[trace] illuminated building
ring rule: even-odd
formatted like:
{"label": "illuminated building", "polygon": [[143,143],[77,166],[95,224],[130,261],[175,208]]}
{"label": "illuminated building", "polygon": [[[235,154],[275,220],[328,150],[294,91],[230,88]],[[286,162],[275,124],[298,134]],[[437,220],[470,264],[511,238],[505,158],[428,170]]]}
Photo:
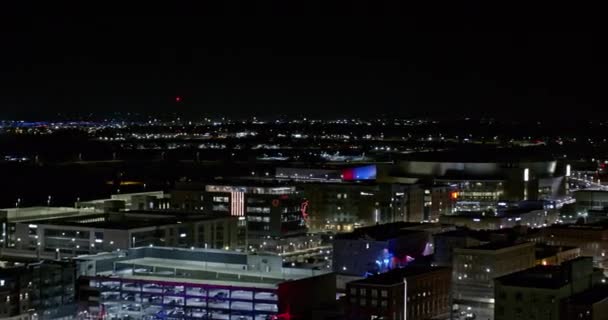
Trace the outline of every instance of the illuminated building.
{"label": "illuminated building", "polygon": [[557,224],[539,230],[539,232],[529,235],[528,240],[555,246],[565,246],[578,247],[582,256],[588,256],[593,257],[594,266],[608,271],[608,223],[605,221],[592,224],[573,224],[561,225]]}
{"label": "illuminated building", "polygon": [[449,268],[412,266],[396,270],[347,283],[346,300],[347,308],[346,315],[348,319],[369,319],[416,320],[429,319],[449,312],[449,300],[451,271]]}
{"label": "illuminated building", "polygon": [[389,180],[408,179],[415,183],[446,184],[458,189],[458,201],[477,202],[483,209],[494,207],[497,201],[513,201],[551,199],[565,195],[566,190],[565,167],[560,164],[549,155],[524,153],[511,150],[474,148],[470,150],[434,152],[423,152],[404,155],[402,159],[397,160],[388,177],[383,177]]}
{"label": "illuminated building", "polygon": [[559,218],[559,214],[558,210],[545,208],[544,202],[521,202],[512,207],[500,208],[496,211],[483,211],[461,212],[451,215],[445,215],[440,217],[439,222],[446,224],[452,224],[461,227],[466,227],[473,230],[496,230],[506,228],[511,228],[517,226],[525,226],[533,228],[539,228],[554,224]]}
{"label": "illuminated building", "polygon": [[453,309],[464,317],[469,316],[478,319],[493,319],[494,311],[494,279],[501,276],[533,267],[535,263],[535,248],[534,243],[521,243],[517,244],[500,242],[494,242],[467,248],[455,248],[453,253],[452,294]]}
{"label": "illuminated building", "polygon": [[207,215],[198,212],[174,211],[126,211],[122,212],[89,214],[82,216],[78,215],[17,222],[14,226],[15,230],[11,237],[15,239],[14,249],[28,251],[43,255],[75,256],[107,251],[124,250],[133,247],[153,245],[158,246],[165,246],[215,248],[235,248],[238,241],[238,217]]}
{"label": "illuminated building", "polygon": [[407,266],[417,258],[432,254],[431,232],[408,228],[422,225],[402,222],[383,224],[355,229],[352,233],[339,234],[334,237],[333,246],[333,268],[338,276],[338,288],[343,290],[343,282],[372,275]]}
{"label": "illuminated building", "polygon": [[552,246],[544,244],[536,244],[535,251],[536,249],[536,264],[545,266],[548,265],[559,265],[567,261],[575,259],[581,256],[580,248],[576,247],[566,246]]}
{"label": "illuminated building", "polygon": [[[453,205],[458,199],[459,193],[451,187],[447,185],[432,185],[424,188],[424,210],[422,219],[419,221],[438,221],[441,215],[448,215],[453,213]],[[414,219],[409,221],[416,221]]]}
{"label": "illuminated building", "polygon": [[87,311],[89,315],[104,317],[163,318],[264,320],[284,316],[296,318],[308,318],[313,309],[320,305],[335,302],[335,278],[332,273],[307,269],[283,268],[281,258],[275,255],[249,255],[244,253],[212,250],[146,247],[133,249],[126,252],[79,257],[80,312]]}
{"label": "illuminated building", "polygon": [[207,212],[238,217],[246,222],[249,238],[273,237],[285,237],[304,234],[307,232],[306,221],[307,216],[305,201],[294,186],[273,184],[253,184],[245,182],[241,184],[205,184],[187,183],[178,185],[171,193],[172,207],[189,210],[203,210]]}
{"label": "illuminated building", "polygon": [[579,190],[572,193],[576,201],[575,203],[576,211],[578,215],[585,215],[591,210],[600,211],[604,211],[608,210],[608,191],[602,190]]}
{"label": "illuminated building", "polygon": [[108,199],[99,199],[88,201],[77,201],[75,207],[81,210],[93,210],[105,212],[116,212],[124,209],[129,210],[136,210],[140,211],[147,210],[169,209],[169,200],[164,192],[160,191],[152,191],[150,192],[120,194],[114,194]]}
{"label": "illuminated building", "polygon": [[72,319],[76,313],[75,290],[75,267],[72,263],[63,261],[36,261],[35,259],[9,258],[4,257],[0,262],[0,318],[42,319]]}
{"label": "illuminated building", "polygon": [[563,319],[590,319],[585,317],[575,318],[567,318],[567,311],[568,298],[583,293],[599,284],[604,277],[601,271],[593,268],[591,257],[581,257],[576,259],[565,262],[560,265],[548,266],[539,266],[504,276],[495,279],[495,320],[526,319],[558,320]]}

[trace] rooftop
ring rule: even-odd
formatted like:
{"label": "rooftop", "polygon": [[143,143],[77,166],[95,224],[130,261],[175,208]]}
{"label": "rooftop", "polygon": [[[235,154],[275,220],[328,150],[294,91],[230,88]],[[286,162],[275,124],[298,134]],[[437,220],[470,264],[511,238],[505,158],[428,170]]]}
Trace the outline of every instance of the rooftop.
{"label": "rooftop", "polygon": [[349,233],[340,234],[336,235],[336,239],[346,240],[369,239],[379,241],[384,241],[395,238],[399,236],[403,236],[421,232],[424,232],[422,231],[406,229],[416,226],[420,226],[420,223],[394,222],[395,223],[380,224],[372,226],[357,228],[353,231]]}
{"label": "rooftop", "polygon": [[78,257],[79,260],[94,261],[97,265],[97,275],[123,278],[149,280],[161,280],[171,282],[180,282],[214,284],[220,284],[224,285],[232,283],[240,286],[263,287],[274,288],[280,283],[324,274],[328,271],[297,268],[283,268],[281,257],[272,255],[247,254],[242,252],[208,249],[191,249],[160,247],[143,247],[130,249],[126,252],[85,256]]}
{"label": "rooftop", "polygon": [[10,221],[17,222],[22,221],[26,221],[44,218],[54,218],[66,216],[83,215],[88,215],[94,213],[93,211],[82,210],[70,207],[45,207],[42,206],[38,207],[10,208],[0,209],[0,212],[6,212],[7,218]]}
{"label": "rooftop", "polygon": [[440,267],[416,266],[408,266],[408,267],[397,269],[392,270],[388,272],[376,275],[363,279],[352,282],[354,284],[386,285],[402,284],[405,278],[436,272],[449,272],[450,268]]}
{"label": "rooftop", "polygon": [[[476,246],[465,248],[463,249],[468,250],[482,250],[495,251],[499,250],[513,247],[528,246],[533,246],[534,244],[530,242],[522,242],[520,243],[508,241],[494,241],[496,242],[491,242]],[[458,249],[456,250],[460,250],[462,249]]]}
{"label": "rooftop", "polygon": [[49,220],[49,219],[31,221],[31,223],[38,224],[45,224],[86,227],[91,228],[108,229],[125,230],[165,225],[177,224],[182,222],[193,221],[210,220],[228,217],[220,217],[216,215],[203,214],[200,212],[178,212],[167,210],[169,211],[134,211],[115,213],[92,214],[84,216],[71,216]]}
{"label": "rooftop", "polygon": [[540,162],[553,161],[554,157],[547,152],[540,149],[512,148],[489,148],[474,146],[475,147],[463,148],[455,150],[428,152],[420,152],[412,153],[402,156],[404,160],[413,161],[451,162],[486,163],[494,163],[515,162],[519,161],[526,162]]}
{"label": "rooftop", "polygon": [[[507,286],[553,289],[557,289],[567,285],[572,282],[571,273],[572,273],[571,269],[574,264],[584,263],[588,263],[590,272],[593,272],[591,257],[580,257],[575,259],[565,262],[560,265],[541,266],[537,266],[518,272],[507,275],[496,279],[500,283],[505,286]],[[581,277],[586,275],[580,274],[575,275]]]}
{"label": "rooftop", "polygon": [[553,256],[561,252],[577,249],[579,247],[571,246],[553,246],[545,244],[536,244],[536,257],[537,259],[541,259]]}
{"label": "rooftop", "polygon": [[597,303],[597,302],[608,299],[608,286],[604,285],[593,288],[572,296],[569,300],[570,304],[587,305]]}

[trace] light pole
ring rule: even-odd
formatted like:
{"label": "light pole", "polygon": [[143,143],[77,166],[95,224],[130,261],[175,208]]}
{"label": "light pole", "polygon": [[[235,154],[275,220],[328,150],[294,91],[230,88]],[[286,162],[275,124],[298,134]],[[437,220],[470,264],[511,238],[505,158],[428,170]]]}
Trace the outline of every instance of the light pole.
{"label": "light pole", "polygon": [[405,278],[403,279],[404,285],[404,301],[403,316],[403,320],[407,320],[407,304],[408,292],[407,294],[408,287],[407,278]]}

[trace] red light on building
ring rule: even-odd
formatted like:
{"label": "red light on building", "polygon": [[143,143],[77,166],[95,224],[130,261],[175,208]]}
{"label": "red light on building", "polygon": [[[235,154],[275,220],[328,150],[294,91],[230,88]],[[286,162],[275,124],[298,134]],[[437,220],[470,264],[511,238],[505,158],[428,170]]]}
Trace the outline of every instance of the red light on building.
{"label": "red light on building", "polygon": [[182,101],[182,97],[180,96],[176,96],[175,99],[175,101],[179,103],[180,102]]}
{"label": "red light on building", "polygon": [[450,199],[457,200],[459,195],[458,192],[451,192],[450,197],[452,198]]}
{"label": "red light on building", "polygon": [[300,209],[302,216],[304,220],[308,220],[308,211],[309,201],[307,200],[303,202],[302,203]]}

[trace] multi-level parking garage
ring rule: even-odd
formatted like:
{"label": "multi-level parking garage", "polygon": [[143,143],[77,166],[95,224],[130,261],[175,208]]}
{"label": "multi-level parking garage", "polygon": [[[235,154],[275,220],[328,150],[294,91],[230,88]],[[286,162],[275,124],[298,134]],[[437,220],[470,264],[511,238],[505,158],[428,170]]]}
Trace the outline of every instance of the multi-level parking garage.
{"label": "multi-level parking garage", "polygon": [[329,286],[336,285],[332,275],[326,272],[308,269],[282,268],[282,258],[277,256],[255,255],[215,250],[196,250],[165,248],[138,248],[129,250],[127,254],[113,253],[80,258],[81,281],[80,286],[81,311],[97,317],[108,319],[199,319],[252,320],[273,319],[286,312],[294,313],[311,308],[311,300],[295,300],[296,296],[311,295],[333,299]]}

